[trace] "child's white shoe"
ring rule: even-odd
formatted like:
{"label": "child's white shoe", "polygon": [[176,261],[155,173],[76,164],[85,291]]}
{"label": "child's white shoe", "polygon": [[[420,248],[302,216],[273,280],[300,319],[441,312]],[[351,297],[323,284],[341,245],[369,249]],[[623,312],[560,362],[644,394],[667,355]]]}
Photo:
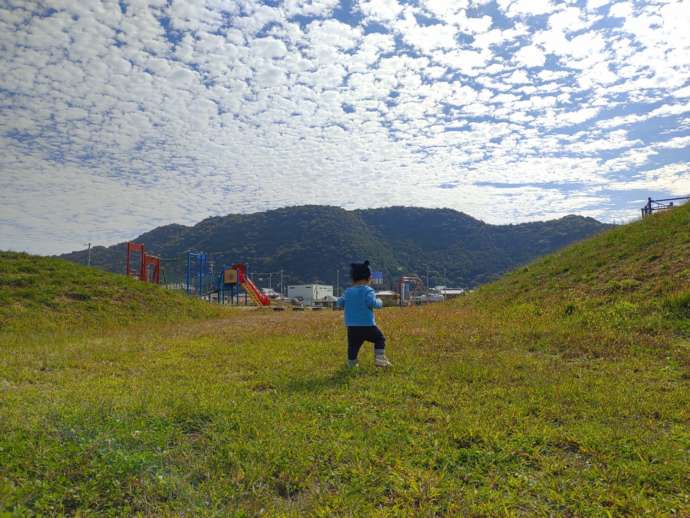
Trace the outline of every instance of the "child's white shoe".
{"label": "child's white shoe", "polygon": [[375,366],[385,368],[392,367],[392,363],[388,360],[386,356],[377,356],[375,360]]}

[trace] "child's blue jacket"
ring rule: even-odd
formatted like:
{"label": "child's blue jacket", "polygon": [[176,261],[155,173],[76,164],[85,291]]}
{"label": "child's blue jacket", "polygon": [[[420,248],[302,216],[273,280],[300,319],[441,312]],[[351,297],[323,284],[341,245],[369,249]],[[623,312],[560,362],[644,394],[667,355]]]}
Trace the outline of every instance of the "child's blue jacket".
{"label": "child's blue jacket", "polygon": [[345,322],[346,326],[376,326],[373,309],[376,308],[381,308],[383,305],[382,301],[376,297],[375,292],[370,286],[364,285],[349,287],[345,292],[343,296],[337,299],[336,306],[345,308]]}

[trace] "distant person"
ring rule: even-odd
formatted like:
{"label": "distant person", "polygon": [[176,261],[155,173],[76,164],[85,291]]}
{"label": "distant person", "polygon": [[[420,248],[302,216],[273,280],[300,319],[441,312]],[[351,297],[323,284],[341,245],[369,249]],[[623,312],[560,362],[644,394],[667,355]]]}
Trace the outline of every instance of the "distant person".
{"label": "distant person", "polygon": [[348,335],[348,366],[352,368],[358,365],[357,357],[362,344],[366,341],[374,343],[375,363],[376,367],[388,367],[392,365],[385,355],[385,337],[376,324],[373,310],[381,308],[383,304],[369,285],[371,278],[371,273],[368,260],[363,263],[351,263],[351,276],[353,283],[336,302],[336,307],[344,307],[345,312],[344,317]]}

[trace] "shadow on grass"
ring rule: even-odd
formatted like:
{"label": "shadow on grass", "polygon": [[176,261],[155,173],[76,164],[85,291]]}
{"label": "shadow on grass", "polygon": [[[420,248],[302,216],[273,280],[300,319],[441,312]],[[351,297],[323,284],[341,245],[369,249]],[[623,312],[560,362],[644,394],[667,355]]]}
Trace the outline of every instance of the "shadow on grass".
{"label": "shadow on grass", "polygon": [[359,369],[352,369],[346,366],[344,366],[339,369],[328,376],[323,377],[305,378],[301,378],[292,380],[285,385],[285,389],[290,392],[312,392],[325,390],[345,386],[349,384],[350,380],[362,374]]}

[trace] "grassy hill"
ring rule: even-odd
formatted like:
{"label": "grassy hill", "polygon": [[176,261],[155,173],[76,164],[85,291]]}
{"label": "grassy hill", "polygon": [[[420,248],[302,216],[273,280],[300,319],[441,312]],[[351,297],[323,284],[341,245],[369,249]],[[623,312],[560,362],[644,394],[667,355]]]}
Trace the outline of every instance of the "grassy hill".
{"label": "grassy hill", "polygon": [[599,349],[610,354],[612,347],[637,347],[636,340],[656,340],[662,348],[674,340],[674,332],[686,336],[690,328],[690,206],[684,206],[607,232],[538,260],[505,276],[500,280],[484,287],[467,303],[475,307],[487,307],[516,315],[516,324],[521,320],[526,327],[542,323],[558,333],[553,339],[563,351],[571,353],[586,344],[577,344],[579,337],[578,330],[600,333],[595,342],[585,346],[593,350]]}
{"label": "grassy hill", "polygon": [[363,348],[358,372],[344,370],[345,334],[339,312],[231,312],[221,318],[170,323],[148,330],[128,326],[74,339],[65,334],[42,341],[0,343],[0,513],[109,515],[144,514],[326,516],[330,515],[613,516],[620,515],[687,516],[690,512],[690,333],[688,327],[689,206],[608,232],[543,259],[452,303],[379,311],[377,321],[386,334],[393,370],[375,370],[370,349]]}
{"label": "grassy hill", "polygon": [[140,321],[169,321],[218,315],[218,309],[180,294],[118,275],[82,266],[60,259],[33,256],[26,254],[0,251],[0,332],[27,332],[39,330],[49,332],[78,330],[85,327],[123,325]]}
{"label": "grassy hill", "polygon": [[[176,225],[163,226],[137,237],[135,241],[144,243],[149,251],[164,258],[165,277],[169,282],[184,279],[185,253],[191,249],[206,251],[217,266],[246,261],[254,272],[285,271],[285,283],[311,282],[316,281],[335,284],[338,268],[343,279],[351,262],[369,259],[376,269],[383,272],[388,285],[394,285],[399,276],[413,271],[423,276],[430,267],[430,283],[468,287],[497,278],[501,273],[578,240],[593,235],[609,227],[591,218],[569,216],[556,220],[515,225],[490,225],[455,210],[400,207],[351,211],[329,206],[300,206],[249,214],[236,214],[209,218],[191,227]],[[92,264],[113,272],[124,272],[125,243],[92,249]],[[85,265],[88,251],[83,250],[61,256]]]}

